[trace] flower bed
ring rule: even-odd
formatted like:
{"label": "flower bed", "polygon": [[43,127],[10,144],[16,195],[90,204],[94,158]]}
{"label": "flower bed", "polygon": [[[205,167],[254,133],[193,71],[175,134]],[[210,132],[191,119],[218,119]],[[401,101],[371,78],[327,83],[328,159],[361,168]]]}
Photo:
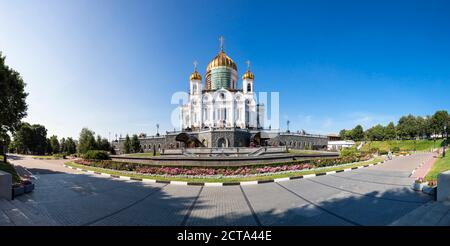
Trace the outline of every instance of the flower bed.
{"label": "flower bed", "polygon": [[117,162],[109,160],[96,161],[80,159],[73,161],[78,164],[95,167],[124,171],[131,171],[142,174],[154,175],[175,176],[239,176],[258,175],[298,171],[333,166],[337,165],[369,160],[371,156],[366,156],[364,157],[352,158],[348,157],[344,158],[320,159],[296,161],[290,163],[266,165],[264,166],[228,167],[224,168],[212,167],[207,168],[201,167],[183,167],[151,166],[144,164],[135,163]]}
{"label": "flower bed", "polygon": [[27,193],[34,191],[35,185],[29,180],[24,179],[26,180],[21,180],[21,182],[12,185],[12,194],[13,198],[21,195]]}

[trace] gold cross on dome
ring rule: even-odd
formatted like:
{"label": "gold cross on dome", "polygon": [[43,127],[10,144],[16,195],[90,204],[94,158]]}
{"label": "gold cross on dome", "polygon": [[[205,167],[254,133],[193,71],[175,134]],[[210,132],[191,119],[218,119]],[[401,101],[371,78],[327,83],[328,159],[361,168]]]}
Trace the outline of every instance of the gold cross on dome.
{"label": "gold cross on dome", "polygon": [[222,36],[219,37],[221,51],[225,50],[224,49],[224,37]]}
{"label": "gold cross on dome", "polygon": [[197,68],[198,62],[196,61],[193,62],[194,66],[194,70],[197,71]]}

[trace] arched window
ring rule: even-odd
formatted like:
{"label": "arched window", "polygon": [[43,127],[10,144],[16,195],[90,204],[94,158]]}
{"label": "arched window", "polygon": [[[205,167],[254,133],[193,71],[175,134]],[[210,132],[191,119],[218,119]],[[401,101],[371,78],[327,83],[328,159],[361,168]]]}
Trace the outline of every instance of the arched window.
{"label": "arched window", "polygon": [[247,86],[247,91],[250,92],[251,92],[251,83],[248,83]]}

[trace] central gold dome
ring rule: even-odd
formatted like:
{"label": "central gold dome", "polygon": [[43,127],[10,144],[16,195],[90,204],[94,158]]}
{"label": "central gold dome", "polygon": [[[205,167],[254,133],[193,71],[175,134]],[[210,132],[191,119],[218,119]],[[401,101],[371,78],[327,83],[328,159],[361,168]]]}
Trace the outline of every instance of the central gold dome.
{"label": "central gold dome", "polygon": [[208,64],[207,68],[207,72],[216,67],[224,66],[232,68],[237,71],[237,66],[235,62],[228,56],[225,54],[223,50],[221,51],[220,51],[218,55]]}

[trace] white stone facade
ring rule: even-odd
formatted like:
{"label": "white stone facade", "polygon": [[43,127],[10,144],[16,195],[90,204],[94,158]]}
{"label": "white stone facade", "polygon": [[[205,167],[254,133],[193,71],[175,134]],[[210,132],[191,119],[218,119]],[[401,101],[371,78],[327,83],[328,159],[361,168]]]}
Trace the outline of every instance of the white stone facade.
{"label": "white stone facade", "polygon": [[202,90],[202,84],[200,80],[195,80],[190,82],[190,91],[188,103],[182,106],[181,114],[182,124],[182,129],[224,128],[237,127],[243,129],[254,129],[263,127],[261,117],[264,113],[264,109],[263,105],[257,105],[256,97],[253,88],[253,81],[244,79],[243,84],[245,85],[243,90],[228,90],[223,88],[215,91],[206,91]]}

